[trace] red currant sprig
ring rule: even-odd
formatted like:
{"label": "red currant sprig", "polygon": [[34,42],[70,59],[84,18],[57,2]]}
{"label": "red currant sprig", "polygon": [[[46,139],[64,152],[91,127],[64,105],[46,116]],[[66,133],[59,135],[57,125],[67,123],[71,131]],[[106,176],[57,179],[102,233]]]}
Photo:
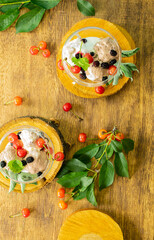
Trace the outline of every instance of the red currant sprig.
{"label": "red currant sprig", "polygon": [[14,96],[14,99],[10,101],[5,103],[4,105],[7,105],[13,103],[17,106],[20,106],[22,104],[23,100],[20,96],[16,96],[15,98]]}
{"label": "red currant sprig", "polygon": [[23,208],[21,212],[13,215],[9,216],[11,218],[19,216],[21,216],[21,215],[25,218],[29,217],[30,213],[30,210],[27,208]]}
{"label": "red currant sprig", "polygon": [[79,121],[82,121],[84,119],[80,117],[72,111],[72,107],[71,103],[65,103],[63,106],[63,110],[66,112],[71,111],[71,112],[75,117],[79,119]]}
{"label": "red currant sprig", "polygon": [[34,46],[30,47],[30,49],[29,50],[32,55],[37,55],[40,50],[43,50],[42,55],[46,58],[48,58],[51,54],[50,50],[47,49],[47,43],[44,41],[40,41],[37,48],[37,46]]}

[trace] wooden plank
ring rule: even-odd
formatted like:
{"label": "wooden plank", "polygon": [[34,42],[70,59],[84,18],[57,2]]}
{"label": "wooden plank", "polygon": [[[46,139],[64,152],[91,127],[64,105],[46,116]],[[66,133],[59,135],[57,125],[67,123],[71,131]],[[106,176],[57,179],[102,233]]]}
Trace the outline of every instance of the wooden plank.
{"label": "wooden plank", "polygon": [[[153,240],[152,203],[153,186],[152,175],[152,79],[153,75],[152,68],[152,48],[151,44],[153,39],[153,15],[152,0],[121,0],[117,1],[99,0],[89,0],[96,7],[96,17],[108,20],[125,28],[133,38],[136,46],[140,47],[140,52],[137,56],[137,65],[140,70],[140,74],[135,73],[133,84],[129,81],[120,92],[115,95],[106,98],[98,99],[84,99],[77,97],[65,90],[56,75],[56,55],[58,51],[62,37],[76,22],[86,18],[77,9],[76,4],[76,0],[62,1],[55,9],[46,13],[44,19],[37,29],[30,33],[16,34],[14,27],[0,33],[0,79],[1,83],[0,90],[0,125],[17,117],[28,115],[34,115],[48,118],[52,117],[60,120],[60,128],[66,140],[75,144],[68,155],[69,159],[74,152],[82,146],[77,140],[78,132],[86,132],[91,137],[95,136],[98,130],[102,128],[111,129],[115,124],[127,136],[135,140],[135,150],[129,154],[128,158],[129,168],[131,179],[124,179],[116,176],[114,185],[100,192],[97,191],[97,197],[99,204],[98,209],[110,215],[120,226],[124,234],[124,240]],[[57,206],[58,200],[56,196],[56,192],[59,186],[55,180],[51,184],[38,191],[28,194],[10,193],[4,188],[0,187],[0,218],[1,222],[0,229],[0,239],[5,240],[29,240],[33,239],[42,240],[57,240],[60,228],[64,220],[72,213],[77,210],[93,207],[85,199],[78,202],[71,202],[68,209],[62,212]],[[41,40],[48,41],[48,46],[52,53],[50,58],[46,59],[42,57],[41,53],[35,57],[29,54],[29,47],[37,43]],[[34,209],[31,217],[24,219],[21,217],[9,220],[8,216],[19,211],[24,207],[28,207]],[[66,102],[71,102],[75,112],[84,117],[84,121],[80,122],[69,113],[63,112],[62,105]],[[2,104],[17,95],[21,95],[26,99],[25,103],[19,107],[12,105],[6,107]]]}

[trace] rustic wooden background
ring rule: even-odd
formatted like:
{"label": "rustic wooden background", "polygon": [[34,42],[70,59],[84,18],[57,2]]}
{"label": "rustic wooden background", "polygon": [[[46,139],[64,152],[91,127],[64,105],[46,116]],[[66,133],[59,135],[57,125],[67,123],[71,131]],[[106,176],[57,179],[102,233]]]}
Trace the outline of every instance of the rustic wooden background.
{"label": "rustic wooden background", "polygon": [[[0,120],[0,124],[17,117],[27,115],[37,115],[48,118],[53,117],[59,119],[61,123],[60,128],[67,141],[75,144],[69,154],[69,158],[76,149],[80,148],[81,144],[76,142],[79,132],[86,132],[90,136],[96,135],[98,130],[103,127],[109,130],[115,125],[127,136],[135,140],[135,150],[129,154],[128,159],[131,179],[127,179],[116,177],[114,185],[101,192],[97,192],[97,197],[99,204],[98,209],[108,214],[118,222],[123,231],[125,240],[153,240],[152,201],[153,184],[152,179],[152,75],[152,45],[153,35],[152,0],[91,0],[96,9],[96,17],[104,18],[127,29],[134,39],[136,46],[140,47],[140,53],[137,54],[137,65],[140,70],[140,74],[134,73],[134,83],[129,82],[118,94],[104,99],[83,99],[75,96],[64,89],[56,75],[56,54],[62,38],[72,25],[85,18],[77,9],[76,4],[76,0],[63,0],[54,10],[48,11],[39,27],[31,33],[24,33],[16,35],[14,26],[0,34]],[[55,180],[54,182],[36,193],[24,194],[14,193],[8,194],[7,190],[0,187],[0,240],[56,240],[61,226],[64,220],[72,213],[76,210],[93,207],[85,200],[71,203],[66,211],[61,211],[57,206],[58,200],[56,196],[56,191],[59,187]],[[40,54],[37,56],[31,56],[29,52],[29,47],[38,43],[41,39],[47,41],[52,54],[49,59],[45,59]],[[80,123],[72,116],[68,113],[63,112],[62,105],[66,102],[71,102],[75,111],[84,117],[84,121]],[[21,217],[14,219],[9,219],[8,216],[19,211],[24,207],[28,207],[34,210],[29,218],[25,219]],[[25,103],[19,107],[12,105],[6,107],[2,104],[17,95],[20,95],[26,99]]]}

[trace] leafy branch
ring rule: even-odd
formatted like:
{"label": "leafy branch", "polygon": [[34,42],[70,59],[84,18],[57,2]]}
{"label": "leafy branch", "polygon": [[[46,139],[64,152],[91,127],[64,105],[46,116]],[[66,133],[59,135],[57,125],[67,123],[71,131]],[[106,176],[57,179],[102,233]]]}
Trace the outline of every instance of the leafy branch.
{"label": "leafy branch", "polygon": [[[92,204],[97,207],[97,203],[94,190],[95,188],[95,182],[98,177],[99,179],[99,190],[101,190],[112,185],[114,181],[115,171],[118,176],[129,177],[128,166],[125,156],[130,151],[134,150],[134,141],[128,138],[122,139],[121,140],[116,137],[118,130],[114,130],[106,134],[106,139],[98,144],[92,144],[85,147],[76,152],[71,160],[66,161],[57,176],[58,180],[57,182],[63,186],[67,188],[71,188],[72,189],[69,193],[73,199],[78,200],[85,198]],[[114,166],[111,161],[114,155]]]}
{"label": "leafy branch", "polygon": [[[53,8],[58,5],[61,1],[62,0],[11,0],[0,0],[0,10],[3,14],[0,15],[0,31],[6,30],[8,28],[17,20],[16,27],[16,33],[25,32],[29,32],[33,30],[38,26],[42,19],[45,13],[45,11]],[[80,12],[86,16],[94,16],[95,14],[95,10],[93,6],[87,1],[83,0],[77,0],[77,6]],[[20,11],[20,9],[24,8],[24,7],[29,9],[29,12],[26,13],[19,17]]]}

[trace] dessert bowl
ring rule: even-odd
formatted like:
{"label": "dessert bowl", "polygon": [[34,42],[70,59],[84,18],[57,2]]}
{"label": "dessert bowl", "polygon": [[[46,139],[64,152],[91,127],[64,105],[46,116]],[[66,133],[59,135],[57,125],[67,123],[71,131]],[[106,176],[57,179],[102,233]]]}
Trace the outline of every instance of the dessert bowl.
{"label": "dessert bowl", "polygon": [[[54,155],[58,152],[64,152],[64,148],[66,144],[63,137],[58,128],[54,120],[49,120],[37,117],[22,117],[11,121],[3,125],[0,129],[0,184],[5,187],[9,188],[9,192],[13,190],[20,192],[29,192],[37,190],[41,188],[48,183],[52,181],[58,172],[62,165],[62,161],[58,161],[54,160]],[[40,145],[40,138],[42,142],[43,140],[43,145]],[[12,142],[12,136],[16,138]],[[20,142],[21,148],[19,145]]]}
{"label": "dessert bowl", "polygon": [[[72,80],[73,84],[77,83],[80,85],[88,87],[94,87],[101,86],[110,82],[113,80],[115,74],[119,71],[121,62],[121,50],[119,45],[117,41],[109,32],[102,28],[96,27],[86,27],[78,30],[72,33],[67,39],[63,47],[62,52],[62,56],[63,66],[66,73]],[[71,68],[74,64],[74,62],[72,62],[72,58],[78,58],[76,59],[82,58],[82,62],[84,57],[87,53],[92,56],[93,60],[92,62],[89,62],[89,68],[85,71],[81,67],[81,71],[77,74],[72,73]],[[113,65],[116,66],[116,72],[113,72],[113,74],[109,74],[108,68]]]}

